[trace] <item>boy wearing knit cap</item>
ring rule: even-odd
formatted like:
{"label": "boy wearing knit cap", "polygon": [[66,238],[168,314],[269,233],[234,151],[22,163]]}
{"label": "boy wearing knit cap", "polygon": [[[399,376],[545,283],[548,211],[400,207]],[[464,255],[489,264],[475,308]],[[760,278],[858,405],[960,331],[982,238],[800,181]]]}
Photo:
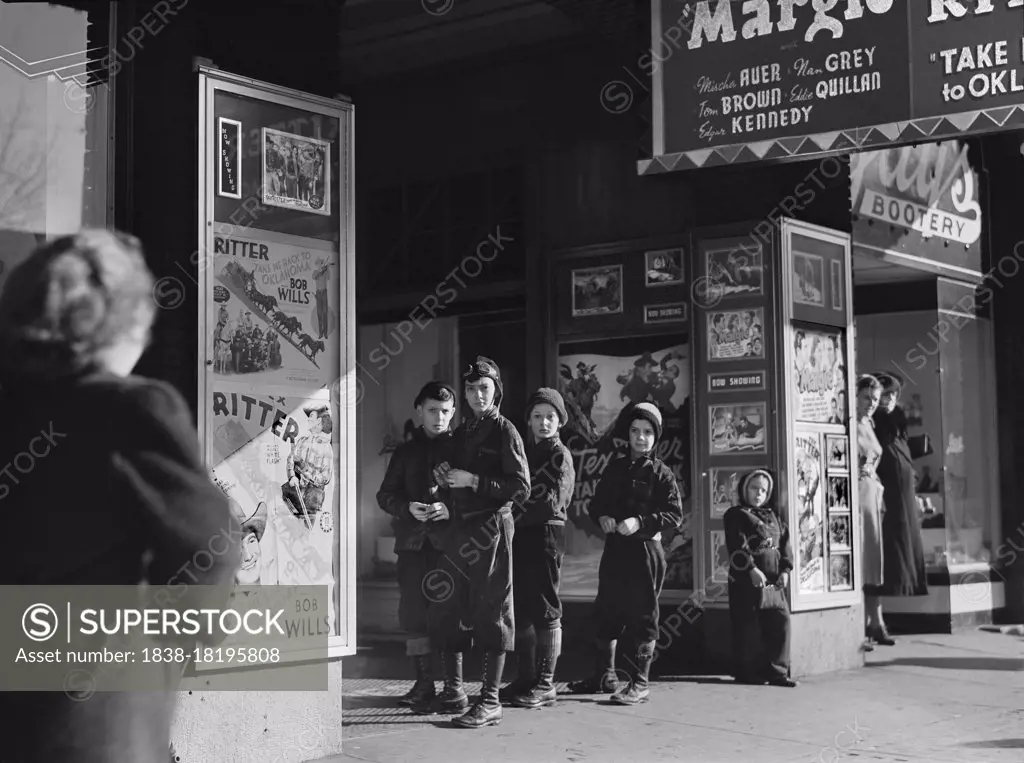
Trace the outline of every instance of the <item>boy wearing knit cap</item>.
{"label": "boy wearing knit cap", "polygon": [[[451,459],[453,442],[450,427],[457,399],[454,389],[443,382],[431,381],[421,389],[414,402],[422,425],[413,430],[411,438],[399,446],[392,455],[377,497],[380,507],[392,517],[398,563],[400,627],[407,633],[406,650],[414,663],[416,679],[412,689],[399,700],[399,704],[423,709],[435,699],[435,689],[430,662],[431,644],[428,634],[428,613],[430,602],[426,594],[424,582],[437,567],[442,549],[441,534],[449,523],[448,485],[439,485],[434,474],[434,467]],[[468,706],[468,699],[459,682],[446,682],[439,704],[449,712],[460,712]]]}
{"label": "boy wearing knit cap", "polygon": [[530,471],[531,495],[515,509],[516,528],[513,544],[516,639],[516,651],[519,674],[514,682],[501,691],[501,697],[520,707],[537,708],[553,704],[557,697],[554,682],[555,667],[561,648],[561,605],[559,594],[561,565],[565,548],[565,522],[575,486],[575,473],[571,453],[560,440],[559,431],[568,419],[562,396],[556,390],[546,387],[536,390],[528,402],[526,416],[530,431],[526,449]]}
{"label": "boy wearing knit cap", "polygon": [[[643,402],[624,409],[622,416],[628,422],[629,453],[613,461],[605,468],[590,505],[590,516],[607,535],[599,569],[598,595],[595,604],[597,662],[594,674],[588,679],[570,684],[570,692],[592,694],[614,692],[610,700],[617,704],[631,705],[647,701],[649,694],[649,673],[659,629],[659,599],[666,572],[666,557],[661,541],[661,531],[680,527],[682,520],[681,494],[671,469],[654,456],[654,448],[662,433],[662,416],[655,404]],[[635,649],[628,660],[632,668],[631,680],[627,686],[617,687],[615,668],[616,641],[621,637]]]}
{"label": "boy wearing knit cap", "polygon": [[432,632],[445,654],[446,675],[452,654],[464,648],[464,628],[471,630],[475,643],[484,653],[480,700],[453,722],[468,729],[499,724],[502,714],[499,693],[506,652],[514,649],[514,627],[512,573],[513,505],[523,503],[530,495],[530,475],[522,439],[513,424],[499,412],[503,390],[500,372],[493,360],[479,356],[464,375],[464,394],[471,413],[455,432],[452,464],[442,464],[436,471],[439,481],[451,488],[452,525],[438,572],[451,581],[453,591],[442,601],[431,607]]}
{"label": "boy wearing knit cap", "polygon": [[[730,564],[728,591],[734,658],[733,675],[739,683],[762,685],[766,682],[776,686],[794,687],[798,684],[789,677],[790,658],[789,654],[790,622],[788,606],[785,596],[793,561],[788,528],[779,518],[772,505],[774,479],[766,469],[756,469],[744,478],[739,487],[740,503],[727,511],[723,519]],[[759,631],[759,642],[751,644],[752,638]]]}

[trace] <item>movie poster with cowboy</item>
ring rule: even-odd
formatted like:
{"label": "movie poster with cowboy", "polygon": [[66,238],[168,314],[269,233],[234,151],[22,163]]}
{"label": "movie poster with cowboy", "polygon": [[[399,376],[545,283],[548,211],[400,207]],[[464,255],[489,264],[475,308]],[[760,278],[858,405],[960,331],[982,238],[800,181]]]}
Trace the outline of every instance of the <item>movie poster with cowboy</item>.
{"label": "movie poster with cowboy", "polygon": [[337,415],[326,392],[313,398],[256,394],[242,385],[215,383],[208,414],[212,436],[212,476],[228,496],[242,527],[242,562],[237,582],[249,585],[325,585],[331,589],[331,609],[301,621],[292,636],[299,639],[334,633],[333,588],[337,580],[335,524],[338,513],[338,467],[337,434],[332,427]]}
{"label": "movie poster with cowboy", "polygon": [[574,351],[580,345],[561,346],[559,389],[565,400],[569,421],[562,431],[562,439],[573,454],[576,471],[575,497],[570,507],[566,536],[567,552],[563,565],[563,586],[568,590],[596,590],[598,565],[605,538],[586,513],[598,482],[610,459],[627,448],[627,435],[619,415],[628,404],[649,401],[659,406],[664,418],[663,437],[656,447],[657,454],[674,472],[684,500],[684,521],[681,531],[665,533],[663,540],[669,561],[665,589],[690,590],[693,584],[693,550],[689,523],[690,467],[690,361],[688,344],[681,344],[630,354],[629,349],[652,341],[631,339],[589,343],[596,350],[605,349],[606,353]]}
{"label": "movie poster with cowboy", "polygon": [[802,593],[817,593],[824,591],[824,517],[820,435],[816,432],[798,430],[795,436],[796,498],[798,515],[799,587]]}
{"label": "movie poster with cowboy", "polygon": [[208,260],[214,281],[212,302],[208,307],[208,355],[215,379],[229,379],[260,387],[279,386],[319,389],[331,383],[340,376],[340,293],[339,258],[336,253],[233,234],[229,236],[214,235],[214,252]]}

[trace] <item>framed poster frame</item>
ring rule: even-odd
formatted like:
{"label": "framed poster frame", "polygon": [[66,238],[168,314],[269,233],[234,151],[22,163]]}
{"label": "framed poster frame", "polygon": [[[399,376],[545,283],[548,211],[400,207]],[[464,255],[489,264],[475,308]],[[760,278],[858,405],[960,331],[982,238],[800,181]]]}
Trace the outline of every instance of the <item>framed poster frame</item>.
{"label": "framed poster frame", "polygon": [[[800,327],[811,324],[820,331],[842,331],[845,336],[844,355],[847,369],[855,368],[855,349],[852,304],[852,244],[850,235],[820,226],[784,218],[777,229],[781,261],[781,333],[782,351],[778,356],[778,373],[785,389],[795,389],[795,336]],[[785,451],[787,474],[796,475],[796,454],[793,445],[797,432],[817,433],[823,446],[836,437],[845,437],[848,448],[846,469],[828,469],[828,452],[822,452],[820,468],[823,481],[831,476],[848,478],[852,547],[841,552],[853,565],[852,586],[838,590],[830,590],[831,555],[827,545],[823,550],[824,583],[822,592],[801,592],[797,583],[801,567],[797,492],[797,479],[788,479],[788,521],[792,529],[795,572],[791,586],[792,611],[797,612],[854,606],[861,601],[860,534],[858,498],[853,470],[856,461],[855,440],[851,435],[855,394],[854,374],[847,372],[845,383],[847,409],[842,424],[822,424],[797,422],[790,395],[780,396],[780,406],[784,414],[779,417],[782,441],[789,444]],[[841,259],[832,260],[840,263],[842,280],[842,311],[832,309],[830,296],[824,295],[824,308],[813,308],[817,313],[808,315],[805,306],[795,300],[793,236],[800,236],[820,242],[824,247],[841,248]],[[827,261],[823,265],[826,281],[831,281],[831,265]],[[827,506],[822,510],[826,520],[824,536],[827,544]]]}
{"label": "framed poster frame", "polygon": [[[575,268],[571,270],[572,307],[571,314],[573,319],[620,315],[624,312],[624,296],[623,267],[622,263],[599,265],[582,268]],[[577,277],[585,277],[591,275],[603,274],[613,273],[616,279],[618,296],[616,307],[609,309],[577,307]]]}
{"label": "framed poster frame", "polygon": [[[310,387],[308,398],[328,400],[333,409],[336,450],[335,493],[340,512],[334,531],[334,553],[339,555],[339,564],[335,574],[333,600],[339,635],[328,636],[328,660],[356,654],[357,517],[356,410],[351,398],[359,399],[356,377],[354,149],[354,107],[350,102],[311,95],[203,66],[196,66],[199,79],[198,106],[198,220],[196,260],[199,310],[198,321],[198,423],[204,460],[210,468],[215,462],[212,416],[208,410],[214,382],[214,361],[209,352],[210,308],[215,280],[211,263],[214,256],[214,236],[219,232],[215,209],[218,192],[219,139],[215,105],[217,94],[225,94],[276,107],[297,110],[326,121],[337,120],[338,136],[337,230],[320,240],[261,228],[255,218],[245,229],[249,235],[257,234],[268,242],[299,245],[337,257],[338,283],[336,295],[340,328],[335,338],[340,367],[338,379],[315,390]],[[323,658],[322,649],[307,654],[301,649],[288,652],[286,662]],[[259,392],[255,394],[282,393],[282,387],[265,387]]]}

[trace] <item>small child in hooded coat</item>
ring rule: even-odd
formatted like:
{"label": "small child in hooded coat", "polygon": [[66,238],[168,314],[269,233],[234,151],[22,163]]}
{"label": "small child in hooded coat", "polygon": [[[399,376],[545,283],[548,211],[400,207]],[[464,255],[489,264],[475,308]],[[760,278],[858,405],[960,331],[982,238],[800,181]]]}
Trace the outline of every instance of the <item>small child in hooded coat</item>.
{"label": "small child in hooded coat", "polygon": [[[728,590],[732,629],[734,664],[733,674],[738,682],[795,687],[796,682],[789,678],[790,658],[790,616],[785,594],[794,564],[788,527],[780,520],[773,506],[774,479],[767,470],[757,469],[746,475],[739,487],[740,504],[729,509],[724,516],[725,534],[730,563]],[[781,606],[762,606],[762,589],[773,586],[783,593]]]}

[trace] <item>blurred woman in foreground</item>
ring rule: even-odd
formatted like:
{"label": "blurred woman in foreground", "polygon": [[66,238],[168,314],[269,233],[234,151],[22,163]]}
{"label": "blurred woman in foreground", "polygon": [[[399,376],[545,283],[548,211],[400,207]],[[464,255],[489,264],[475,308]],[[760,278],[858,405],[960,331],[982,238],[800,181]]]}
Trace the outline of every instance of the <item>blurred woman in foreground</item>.
{"label": "blurred woman in foreground", "polygon": [[[0,298],[0,410],[5,432],[0,444],[0,493],[8,542],[0,585],[162,585],[178,582],[193,586],[229,584],[237,568],[239,531],[224,494],[211,482],[200,458],[196,433],[186,401],[169,385],[129,375],[146,349],[155,315],[153,281],[136,238],[95,229],[61,238],[42,246],[10,274]],[[168,674],[160,692],[95,692],[88,676],[67,677],[64,692],[0,692],[0,713],[7,729],[0,758],[21,763],[166,763],[178,676]]]}

